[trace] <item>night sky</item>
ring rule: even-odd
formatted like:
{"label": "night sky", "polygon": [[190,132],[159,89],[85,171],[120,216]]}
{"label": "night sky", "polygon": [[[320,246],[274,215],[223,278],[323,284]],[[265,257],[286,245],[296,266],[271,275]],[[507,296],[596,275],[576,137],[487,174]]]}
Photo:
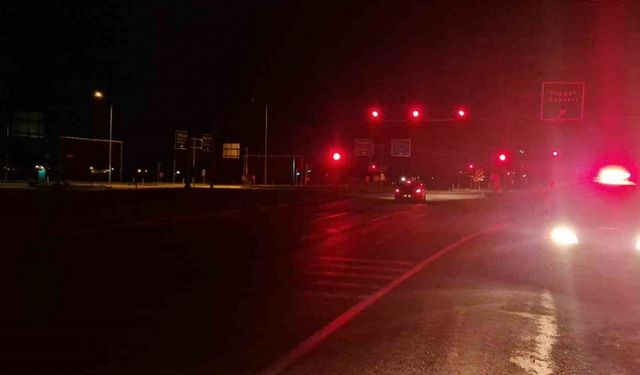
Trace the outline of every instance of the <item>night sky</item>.
{"label": "night sky", "polygon": [[402,116],[408,105],[419,102],[435,117],[447,116],[452,105],[467,104],[476,118],[500,117],[493,121],[478,122],[468,131],[455,133],[459,142],[501,142],[504,137],[525,138],[536,131],[533,119],[538,114],[540,82],[547,80],[587,81],[589,109],[594,113],[601,108],[624,107],[636,112],[639,82],[638,11],[627,2],[560,2],[556,1],[508,2],[426,2],[380,1],[320,2],[250,1],[118,2],[104,1],[87,3],[11,1],[0,6],[0,96],[5,106],[53,109],[64,118],[61,132],[82,132],[90,118],[92,89],[103,89],[115,106],[115,138],[124,139],[133,157],[150,161],[166,155],[175,129],[189,129],[194,135],[213,131],[222,139],[237,139],[261,153],[264,103],[270,106],[270,146],[274,153],[309,152],[366,124],[366,112],[371,103],[381,104],[388,115]]}

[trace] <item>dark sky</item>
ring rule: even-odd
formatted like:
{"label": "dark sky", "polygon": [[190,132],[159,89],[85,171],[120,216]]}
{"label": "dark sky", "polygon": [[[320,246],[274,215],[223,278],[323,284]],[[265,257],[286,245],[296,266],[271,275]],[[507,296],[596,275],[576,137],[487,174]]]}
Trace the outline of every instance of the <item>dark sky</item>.
{"label": "dark sky", "polygon": [[[216,130],[221,137],[239,139],[257,152],[261,151],[263,105],[270,104],[270,139],[274,152],[300,151],[317,146],[318,138],[331,138],[363,124],[369,104],[380,103],[388,114],[401,116],[409,104],[420,103],[435,117],[446,117],[452,105],[465,104],[472,109],[474,117],[505,116],[515,113],[536,116],[541,80],[568,80],[589,81],[588,87],[598,87],[603,81],[595,78],[606,64],[625,64],[625,71],[609,73],[609,83],[630,82],[637,87],[638,80],[628,66],[637,61],[638,18],[628,2],[599,2],[517,1],[428,2],[390,1],[234,1],[118,2],[14,1],[0,5],[0,78],[3,82],[0,93],[5,104],[63,109],[78,131],[88,119],[93,88],[105,89],[116,108],[115,137],[124,139],[143,159],[154,160],[170,145],[173,129],[188,129],[195,134]],[[508,129],[505,119],[480,125],[463,136],[463,143],[488,134],[526,132],[526,120],[515,120],[515,129]],[[603,60],[599,45],[609,45],[615,58]],[[608,39],[602,33],[619,24],[619,32]]]}

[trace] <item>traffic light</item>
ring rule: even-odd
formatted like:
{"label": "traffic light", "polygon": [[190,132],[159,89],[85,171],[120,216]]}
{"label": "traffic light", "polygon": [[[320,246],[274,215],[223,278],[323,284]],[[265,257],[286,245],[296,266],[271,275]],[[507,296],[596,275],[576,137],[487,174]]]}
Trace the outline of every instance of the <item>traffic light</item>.
{"label": "traffic light", "polygon": [[557,158],[559,156],[559,152],[557,150],[553,150],[552,153],[551,153],[554,158]]}
{"label": "traffic light", "polygon": [[381,110],[377,108],[374,108],[370,110],[369,115],[370,119],[376,121],[376,120],[380,120],[382,116],[382,114]]}
{"label": "traffic light", "polygon": [[500,153],[498,156],[498,160],[501,162],[505,162],[507,159],[507,155],[504,153]]}
{"label": "traffic light", "polygon": [[421,110],[417,108],[414,108],[409,111],[409,118],[414,121],[420,120],[422,116],[422,112]]}
{"label": "traffic light", "polygon": [[341,160],[342,158],[342,156],[340,152],[333,152],[332,157],[333,161],[337,162]]}
{"label": "traffic light", "polygon": [[468,116],[468,110],[462,107],[458,107],[455,112],[455,115],[456,119],[461,120],[463,120],[467,118]]}
{"label": "traffic light", "polygon": [[475,164],[470,163],[469,165],[468,163],[468,168],[469,170],[473,170],[475,166],[473,165]]}

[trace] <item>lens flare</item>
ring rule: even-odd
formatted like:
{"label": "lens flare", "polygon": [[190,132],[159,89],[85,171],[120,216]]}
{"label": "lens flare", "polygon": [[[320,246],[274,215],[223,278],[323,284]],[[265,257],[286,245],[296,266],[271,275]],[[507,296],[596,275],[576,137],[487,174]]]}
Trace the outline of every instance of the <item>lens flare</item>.
{"label": "lens flare", "polygon": [[562,246],[569,246],[578,244],[579,242],[578,238],[574,231],[570,228],[562,226],[556,227],[551,230],[550,235],[551,240],[557,245]]}

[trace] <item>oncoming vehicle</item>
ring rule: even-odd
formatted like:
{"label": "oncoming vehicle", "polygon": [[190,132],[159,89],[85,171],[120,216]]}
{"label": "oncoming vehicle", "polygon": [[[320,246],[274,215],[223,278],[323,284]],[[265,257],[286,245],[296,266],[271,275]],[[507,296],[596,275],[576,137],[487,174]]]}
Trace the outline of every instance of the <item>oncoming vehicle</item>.
{"label": "oncoming vehicle", "polygon": [[596,169],[589,180],[583,180],[576,183],[560,187],[552,193],[547,204],[549,204],[545,222],[546,237],[552,245],[562,248],[599,248],[609,250],[640,249],[640,202],[634,178],[628,168],[622,165],[611,164],[602,166]]}
{"label": "oncoming vehicle", "polygon": [[396,202],[403,200],[408,200],[416,202],[425,202],[427,195],[425,184],[418,178],[403,178],[397,186],[394,193],[394,198]]}

